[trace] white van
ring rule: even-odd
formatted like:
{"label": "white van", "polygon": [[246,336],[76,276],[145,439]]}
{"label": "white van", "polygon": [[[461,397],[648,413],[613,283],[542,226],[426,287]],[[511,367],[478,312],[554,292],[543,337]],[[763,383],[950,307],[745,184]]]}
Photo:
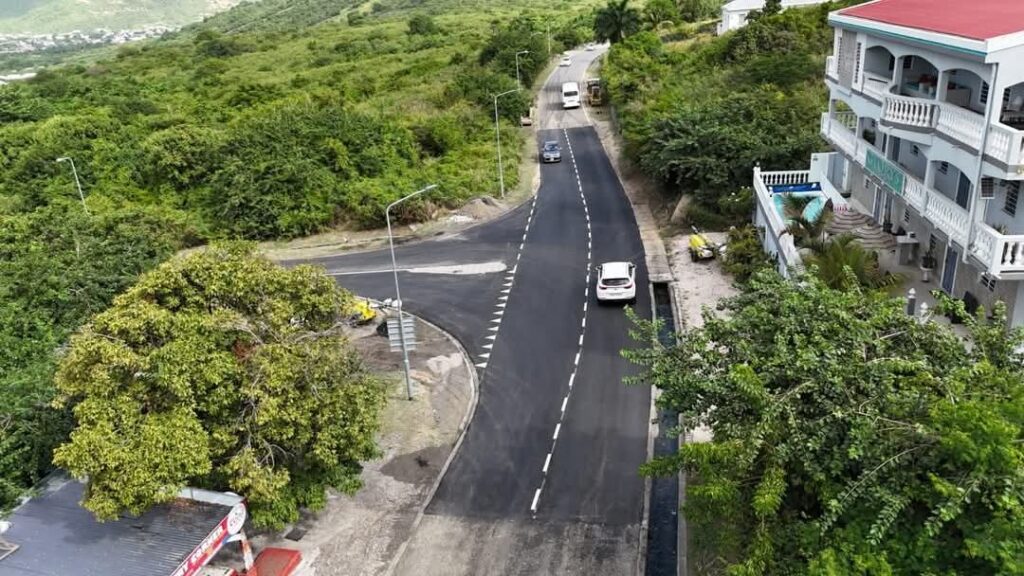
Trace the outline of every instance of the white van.
{"label": "white van", "polygon": [[562,95],[563,107],[564,109],[579,108],[581,104],[580,95],[580,91],[578,83],[574,82],[567,82],[562,85]]}

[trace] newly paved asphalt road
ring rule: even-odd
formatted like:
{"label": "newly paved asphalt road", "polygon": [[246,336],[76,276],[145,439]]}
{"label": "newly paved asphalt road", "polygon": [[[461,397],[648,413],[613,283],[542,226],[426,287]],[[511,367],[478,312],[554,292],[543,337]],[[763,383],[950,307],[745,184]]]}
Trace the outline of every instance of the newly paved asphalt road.
{"label": "newly paved asphalt road", "polygon": [[[453,333],[474,356],[481,374],[479,405],[465,439],[398,568],[402,574],[448,574],[619,573],[637,563],[644,484],[637,471],[646,458],[650,403],[649,388],[626,388],[622,379],[633,371],[619,351],[633,345],[628,335],[629,323],[621,306],[597,306],[593,268],[602,262],[628,260],[637,264],[637,314],[651,317],[642,243],[628,201],[593,128],[582,110],[560,111],[561,82],[581,79],[593,52],[578,52],[574,66],[555,70],[538,99],[542,111],[537,140],[559,139],[563,147],[563,162],[541,167],[542,184],[536,198],[502,218],[451,237],[403,246],[397,252],[405,307]],[[378,251],[317,260],[345,287],[363,295],[379,298],[394,296],[387,252]]]}

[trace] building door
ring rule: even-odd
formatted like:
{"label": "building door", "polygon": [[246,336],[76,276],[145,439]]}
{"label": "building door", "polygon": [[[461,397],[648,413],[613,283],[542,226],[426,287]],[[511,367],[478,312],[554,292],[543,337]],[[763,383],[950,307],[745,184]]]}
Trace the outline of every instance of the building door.
{"label": "building door", "polygon": [[943,271],[942,282],[942,289],[948,294],[952,295],[954,286],[955,277],[959,255],[954,246],[950,243],[947,247]]}
{"label": "building door", "polygon": [[961,172],[959,176],[956,198],[956,203],[961,207],[967,209],[971,188],[971,181]]}

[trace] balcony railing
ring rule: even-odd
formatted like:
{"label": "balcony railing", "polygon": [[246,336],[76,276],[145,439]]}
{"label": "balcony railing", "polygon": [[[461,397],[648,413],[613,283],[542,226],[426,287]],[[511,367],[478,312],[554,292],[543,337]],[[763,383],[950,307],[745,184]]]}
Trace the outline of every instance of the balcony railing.
{"label": "balcony railing", "polygon": [[858,138],[857,134],[850,129],[841,121],[831,118],[827,112],[822,114],[821,125],[821,133],[824,138],[832,142],[839,149],[857,161],[862,166],[866,164],[866,156],[867,150],[874,147],[868,141]]}
{"label": "balcony railing", "polygon": [[776,248],[780,273],[788,276],[790,270],[803,270],[803,264],[792,235],[787,233],[787,227],[777,209],[767,186],[804,183],[808,181],[809,171],[761,172],[760,168],[754,167],[754,182],[755,194],[759,206],[767,221],[766,233]]}
{"label": "balcony railing", "polygon": [[[977,112],[949,103],[897,95],[885,94],[884,99],[882,118],[886,122],[918,128],[932,128],[975,150],[980,149],[984,131],[985,117]],[[998,123],[993,123],[990,127],[985,151],[988,156],[1009,166],[1019,166],[1024,164],[1024,132]]]}
{"label": "balcony railing", "polygon": [[986,153],[994,158],[1011,166],[1016,166],[1024,164],[1024,132],[1006,126],[1002,124],[993,124],[990,128]]}
{"label": "balcony railing", "polygon": [[879,102],[883,102],[885,98],[890,92],[890,88],[892,84],[892,79],[874,75],[865,71],[863,82],[862,92],[866,95]]}
{"label": "balcony railing", "polygon": [[984,116],[964,108],[947,103],[937,104],[939,110],[937,124],[938,131],[946,134],[976,150],[980,149],[984,127]]}
{"label": "balcony railing", "polygon": [[935,126],[935,107],[933,101],[895,95],[886,95],[884,101],[882,119],[887,122],[906,125],[917,128],[931,128]]}
{"label": "balcony railing", "polygon": [[1024,235],[1003,235],[985,223],[977,223],[974,229],[973,240],[970,246],[971,253],[983,263],[991,273],[998,276],[1004,273],[1024,272]]}

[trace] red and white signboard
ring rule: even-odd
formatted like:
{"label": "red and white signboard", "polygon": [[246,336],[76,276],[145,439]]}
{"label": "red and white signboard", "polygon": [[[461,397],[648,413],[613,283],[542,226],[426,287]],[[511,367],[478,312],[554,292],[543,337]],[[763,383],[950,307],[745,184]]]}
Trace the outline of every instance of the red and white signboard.
{"label": "red and white signboard", "polygon": [[245,521],[247,512],[244,502],[239,502],[230,511],[170,576],[196,576],[199,572],[216,554],[228,540],[232,536],[240,532]]}

